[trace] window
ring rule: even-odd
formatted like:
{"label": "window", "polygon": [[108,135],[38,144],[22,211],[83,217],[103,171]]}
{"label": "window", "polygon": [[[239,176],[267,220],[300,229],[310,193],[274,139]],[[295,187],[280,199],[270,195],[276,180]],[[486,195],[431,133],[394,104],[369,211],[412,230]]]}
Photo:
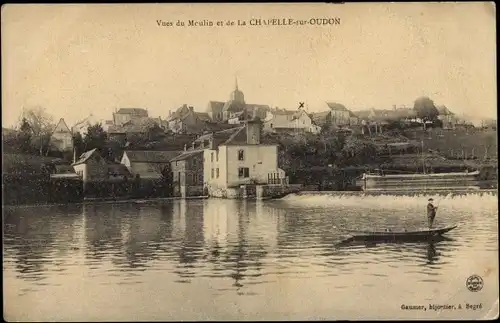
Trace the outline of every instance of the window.
{"label": "window", "polygon": [[216,168],[216,178],[219,178],[219,168]]}
{"label": "window", "polygon": [[244,159],[244,151],[242,150],[238,150],[238,159],[239,161],[243,161]]}
{"label": "window", "polygon": [[248,178],[249,176],[249,168],[245,167],[242,167],[238,169],[238,174],[239,178]]}
{"label": "window", "polygon": [[211,177],[213,180],[214,176],[214,170],[212,167],[211,172]]}
{"label": "window", "polygon": [[218,159],[219,155],[218,150],[216,152],[216,160],[218,163],[219,157]]}
{"label": "window", "polygon": [[215,161],[214,160],[214,154],[212,151],[211,156],[211,162]]}
{"label": "window", "polygon": [[271,122],[270,127],[271,128],[273,128],[273,124]]}

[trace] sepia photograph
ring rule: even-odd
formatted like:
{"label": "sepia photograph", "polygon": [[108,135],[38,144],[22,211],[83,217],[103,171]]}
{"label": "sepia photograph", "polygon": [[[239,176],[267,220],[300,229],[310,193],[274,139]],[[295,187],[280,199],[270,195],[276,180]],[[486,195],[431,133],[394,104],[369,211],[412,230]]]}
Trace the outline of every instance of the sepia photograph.
{"label": "sepia photograph", "polygon": [[199,321],[296,320],[493,320],[499,317],[496,5],[492,2],[429,2],[401,3],[364,3],[4,4],[1,9],[2,126],[3,318],[11,322]]}

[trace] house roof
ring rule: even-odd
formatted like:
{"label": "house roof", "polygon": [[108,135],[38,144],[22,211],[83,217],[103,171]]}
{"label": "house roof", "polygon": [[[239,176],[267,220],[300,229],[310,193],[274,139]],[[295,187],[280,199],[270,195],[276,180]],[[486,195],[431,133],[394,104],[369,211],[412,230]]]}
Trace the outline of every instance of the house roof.
{"label": "house roof", "polygon": [[108,133],[147,133],[149,128],[150,127],[156,125],[161,126],[161,119],[157,118],[145,117],[140,117],[142,118],[133,119],[122,125],[123,126],[111,125],[109,126]]}
{"label": "house roof", "polygon": [[175,157],[170,160],[171,162],[176,161],[185,160],[189,158],[203,153],[203,149],[197,149],[199,150],[194,150],[186,151]]}
{"label": "house roof", "polygon": [[133,114],[146,115],[147,117],[148,113],[147,110],[142,108],[121,108],[115,113],[120,114]]}
{"label": "house roof", "polygon": [[206,122],[205,125],[205,130],[209,132],[216,132],[223,131],[236,128],[240,126],[241,125],[235,124],[220,123],[212,122]]}
{"label": "house roof", "polygon": [[348,109],[343,105],[339,103],[333,102],[326,102],[327,106],[332,110],[341,111],[348,111]]}
{"label": "house roof", "polygon": [[247,137],[245,129],[246,129],[246,126],[244,126],[236,129],[231,135],[224,143],[223,141],[223,145],[246,144],[247,142]]}
{"label": "house roof", "polygon": [[183,104],[182,106],[178,108],[169,116],[167,120],[170,121],[177,119],[181,119],[181,120],[187,116],[190,112],[191,111],[187,104]]}
{"label": "house roof", "polygon": [[131,162],[139,162],[158,163],[162,163],[170,161],[173,158],[179,155],[182,151],[136,151],[128,150],[123,152],[125,153]]}
{"label": "house roof", "polygon": [[295,110],[290,110],[275,108],[277,109],[270,109],[270,112],[274,115],[295,115],[297,111]]}
{"label": "house roof", "polygon": [[197,142],[201,142],[207,139],[214,138],[225,140],[229,139],[232,135],[233,134],[241,128],[241,125],[237,125],[237,127],[234,127],[227,129],[219,131],[206,134],[199,137],[194,141]]}
{"label": "house roof", "polygon": [[441,106],[437,106],[437,109],[440,115],[453,115],[453,114],[446,106],[442,105]]}
{"label": "house roof", "polygon": [[246,105],[235,101],[228,101],[224,104],[223,108],[223,111],[235,112],[240,111],[245,109]]}
{"label": "house roof", "polygon": [[125,165],[118,163],[113,163],[111,162],[107,164],[107,170],[108,174],[112,174],[118,176],[122,175],[120,176],[132,177],[132,175]]}
{"label": "house roof", "polygon": [[311,114],[311,118],[314,123],[318,125],[322,125],[326,123],[327,121],[328,115],[332,112],[328,111],[323,111],[325,112],[321,112],[313,113]]}
{"label": "house roof", "polygon": [[211,121],[211,119],[208,113],[204,112],[195,112],[196,116],[202,121]]}
{"label": "house roof", "polygon": [[210,112],[214,112],[216,110],[222,110],[224,106],[225,102],[213,101],[209,101],[208,105],[208,109],[206,109]]}
{"label": "house roof", "polygon": [[64,132],[71,133],[71,131],[67,125],[63,118],[60,118],[59,122],[58,123],[55,128],[54,127],[53,133],[58,132]]}
{"label": "house roof", "polygon": [[91,150],[83,153],[84,154],[81,154],[78,160],[74,163],[71,165],[78,165],[86,162],[97,150],[96,148],[95,148]]}

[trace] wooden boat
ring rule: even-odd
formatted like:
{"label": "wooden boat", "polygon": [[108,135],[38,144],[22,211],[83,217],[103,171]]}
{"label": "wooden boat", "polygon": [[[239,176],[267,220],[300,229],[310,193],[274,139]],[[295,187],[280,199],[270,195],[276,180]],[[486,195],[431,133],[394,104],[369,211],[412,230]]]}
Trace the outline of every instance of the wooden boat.
{"label": "wooden boat", "polygon": [[385,241],[408,240],[424,240],[440,236],[458,227],[458,225],[429,229],[414,230],[410,231],[404,230],[393,231],[389,230],[385,231],[366,231],[346,230],[352,238],[350,239],[363,240],[381,240]]}

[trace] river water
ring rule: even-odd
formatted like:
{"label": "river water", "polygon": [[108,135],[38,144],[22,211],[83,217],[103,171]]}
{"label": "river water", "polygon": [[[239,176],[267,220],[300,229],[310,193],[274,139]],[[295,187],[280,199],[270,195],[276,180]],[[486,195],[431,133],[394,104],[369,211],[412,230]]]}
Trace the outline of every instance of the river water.
{"label": "river water", "polygon": [[[428,196],[366,196],[292,195],[278,201],[204,200],[176,200],[155,204],[105,204],[15,208],[4,210],[4,316],[7,320],[28,321],[191,320],[357,319],[380,318],[485,318],[498,316],[498,198],[496,193],[478,193],[435,198],[439,208],[435,225],[462,224],[448,234],[449,240],[433,243],[381,244],[373,246],[338,244],[346,237],[342,230],[397,227],[416,228],[425,225],[425,207]],[[466,279],[473,274],[481,276],[485,285],[480,291],[472,292],[466,288]],[[433,311],[428,304],[461,305],[462,309]],[[403,310],[401,305],[424,305],[427,310]],[[465,309],[466,304],[482,304],[477,310]]]}

